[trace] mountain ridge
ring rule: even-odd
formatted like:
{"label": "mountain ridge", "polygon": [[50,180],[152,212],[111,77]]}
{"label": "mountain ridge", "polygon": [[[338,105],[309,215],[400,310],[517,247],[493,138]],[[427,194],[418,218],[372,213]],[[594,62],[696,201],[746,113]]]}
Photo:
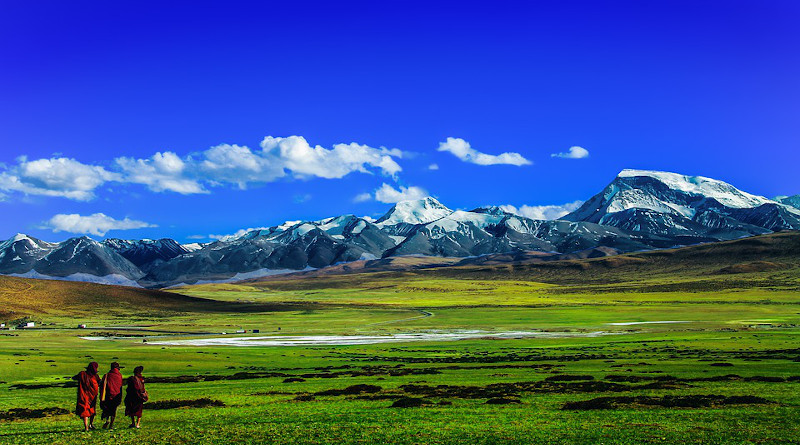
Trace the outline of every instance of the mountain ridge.
{"label": "mountain ridge", "polygon": [[647,170],[626,169],[620,172],[605,188],[574,211],[558,220],[536,220],[508,212],[497,206],[483,206],[469,211],[450,209],[432,197],[396,203],[378,220],[348,214],[311,221],[288,221],[271,227],[253,229],[209,243],[182,245],[171,238],[132,240],[111,238],[98,242],[86,236],[71,238],[59,243],[49,243],[20,233],[0,244],[0,274],[118,282],[126,280],[148,287],[162,287],[201,281],[228,280],[238,276],[256,277],[289,271],[323,268],[348,263],[411,256],[458,258],[491,258],[484,261],[509,261],[529,255],[580,255],[584,251],[598,255],[656,249],[741,238],[783,230],[800,230],[800,209],[792,206],[797,197],[779,197],[774,200],[744,192],[725,182],[705,177]]}

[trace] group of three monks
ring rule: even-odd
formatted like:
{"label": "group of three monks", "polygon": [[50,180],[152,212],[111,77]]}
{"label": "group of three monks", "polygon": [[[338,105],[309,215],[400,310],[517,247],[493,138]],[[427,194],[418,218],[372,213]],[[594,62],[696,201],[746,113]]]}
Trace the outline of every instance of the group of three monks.
{"label": "group of three monks", "polygon": [[[96,405],[99,399],[105,429],[113,428],[117,410],[123,400],[122,395],[123,377],[120,371],[120,365],[116,362],[111,363],[110,371],[100,378],[98,370],[99,366],[97,362],[90,362],[86,369],[72,378],[78,382],[77,395],[76,414],[83,420],[85,432],[96,428],[93,424],[96,413]],[[138,365],[134,370],[134,374],[127,379],[126,395],[124,399],[126,416],[131,418],[130,428],[140,428],[143,405],[149,398],[144,386],[143,367]]]}

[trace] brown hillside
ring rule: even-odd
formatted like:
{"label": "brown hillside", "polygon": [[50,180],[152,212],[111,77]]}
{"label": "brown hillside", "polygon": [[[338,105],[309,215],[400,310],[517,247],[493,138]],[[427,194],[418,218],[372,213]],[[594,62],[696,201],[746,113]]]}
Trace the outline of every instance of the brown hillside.
{"label": "brown hillside", "polygon": [[288,309],[283,305],[263,305],[220,302],[163,291],[130,287],[106,285],[91,283],[20,278],[0,275],[0,320],[9,320],[23,316],[36,314],[79,315],[94,311],[98,311],[108,315],[138,313],[145,313],[164,316],[175,313],[198,312],[256,312]]}

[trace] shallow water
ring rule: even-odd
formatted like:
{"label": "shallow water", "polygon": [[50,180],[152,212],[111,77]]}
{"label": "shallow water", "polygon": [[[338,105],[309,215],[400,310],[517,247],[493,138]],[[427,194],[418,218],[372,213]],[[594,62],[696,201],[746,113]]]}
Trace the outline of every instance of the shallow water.
{"label": "shallow water", "polygon": [[352,335],[338,336],[330,335],[308,336],[269,336],[247,337],[224,337],[147,342],[151,345],[192,346],[235,346],[239,347],[268,346],[304,346],[327,345],[359,345],[427,341],[454,341],[485,338],[492,339],[548,338],[583,337],[593,337],[619,334],[604,331],[588,332],[548,332],[526,331],[496,332],[474,331],[417,333],[382,335]]}
{"label": "shallow water", "polygon": [[631,322],[624,322],[606,323],[607,325],[618,326],[640,325],[645,324],[664,324],[685,323],[689,323],[692,321],[676,321],[669,320],[665,321],[653,321]]}

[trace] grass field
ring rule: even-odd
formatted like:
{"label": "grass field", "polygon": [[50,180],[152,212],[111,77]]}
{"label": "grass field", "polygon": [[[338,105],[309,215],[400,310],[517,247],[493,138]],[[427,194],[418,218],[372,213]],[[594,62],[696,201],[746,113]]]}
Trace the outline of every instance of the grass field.
{"label": "grass field", "polygon": [[[379,443],[798,443],[800,425],[800,235],[788,233],[712,245],[599,259],[535,264],[460,267],[261,280],[246,283],[198,285],[164,292],[0,277],[0,310],[7,321],[29,315],[41,328],[0,332],[0,443]],[[37,419],[8,414],[15,408],[72,410],[75,390],[67,380],[92,360],[100,362],[103,371],[113,359],[123,364],[126,377],[135,365],[144,364],[150,398],[140,430],[128,430],[121,419],[116,430],[82,433],[76,416],[55,411]],[[484,331],[480,338],[456,341],[426,341],[373,344],[257,347],[166,345],[156,343],[240,337],[236,329],[261,329],[260,335],[376,335]],[[507,331],[548,332],[552,337],[497,339],[492,335]],[[171,406],[199,404],[206,398],[222,406]],[[84,340],[82,336],[114,336],[106,340]],[[77,323],[87,323],[90,329],[76,330]]]}

